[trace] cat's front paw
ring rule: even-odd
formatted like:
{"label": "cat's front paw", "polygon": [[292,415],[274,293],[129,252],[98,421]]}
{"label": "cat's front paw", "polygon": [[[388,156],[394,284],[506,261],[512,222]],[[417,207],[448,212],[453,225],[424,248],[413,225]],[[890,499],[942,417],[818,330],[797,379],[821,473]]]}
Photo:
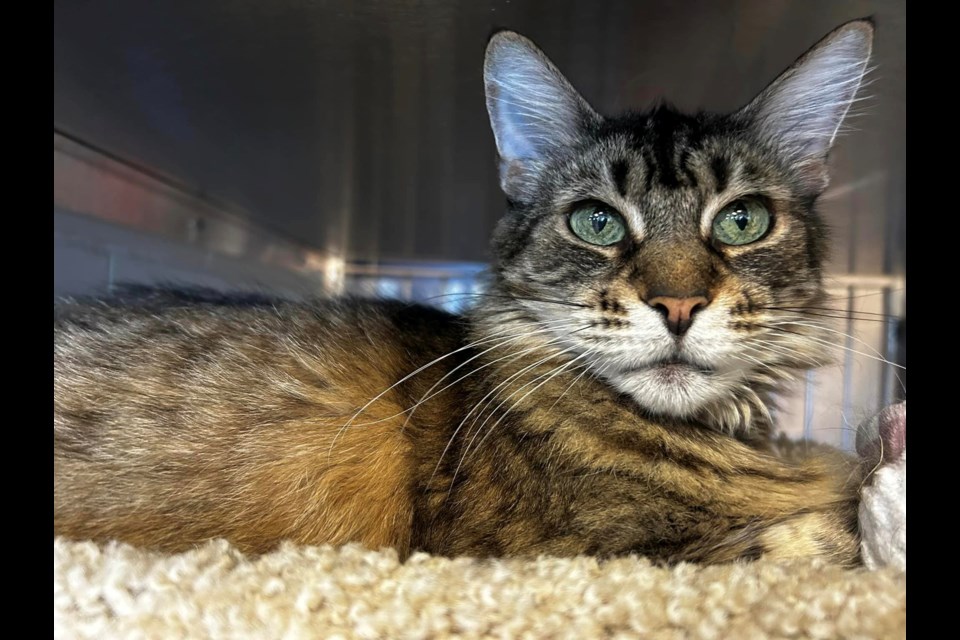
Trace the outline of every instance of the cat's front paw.
{"label": "cat's front paw", "polygon": [[906,402],[888,407],[862,425],[858,430],[857,447],[858,452],[871,471],[861,492],[861,501],[859,512],[862,557],[865,565],[871,568],[890,566],[906,570],[906,449],[905,444]]}

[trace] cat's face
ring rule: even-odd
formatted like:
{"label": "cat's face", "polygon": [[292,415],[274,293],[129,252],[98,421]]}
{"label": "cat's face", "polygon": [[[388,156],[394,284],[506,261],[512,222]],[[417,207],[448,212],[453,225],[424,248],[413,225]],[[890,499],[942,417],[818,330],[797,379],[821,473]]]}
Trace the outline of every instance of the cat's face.
{"label": "cat's face", "polygon": [[825,337],[801,310],[822,299],[823,227],[812,206],[826,185],[826,155],[862,78],[870,52],[872,25],[858,20],[828,35],[741,111],[728,115],[683,116],[665,107],[612,120],[596,114],[531,42],[508,31],[494,36],[488,48],[485,70],[488,106],[501,160],[501,182],[511,206],[494,237],[497,286],[584,364],[650,412],[681,417],[703,417],[722,427],[737,428],[761,402],[754,402],[756,389],[769,388],[792,372],[820,364],[826,355]]}

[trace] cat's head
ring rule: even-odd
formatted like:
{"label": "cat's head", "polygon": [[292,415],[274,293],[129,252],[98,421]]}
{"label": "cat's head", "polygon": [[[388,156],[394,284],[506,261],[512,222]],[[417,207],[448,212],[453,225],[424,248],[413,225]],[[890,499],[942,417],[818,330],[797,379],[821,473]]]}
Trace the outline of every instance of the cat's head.
{"label": "cat's head", "polygon": [[830,340],[805,311],[821,302],[825,233],[813,205],[827,184],[827,155],[865,74],[874,33],[871,21],[848,22],[825,37],[743,108],[731,114],[684,115],[664,106],[620,117],[603,117],[588,104],[536,46],[515,32],[499,32],[489,41],[484,68],[487,105],[500,158],[500,181],[510,206],[494,235],[496,289],[539,330],[546,332],[599,375],[651,413],[704,420],[732,430],[750,423],[764,407],[760,394],[794,372],[822,363]]}

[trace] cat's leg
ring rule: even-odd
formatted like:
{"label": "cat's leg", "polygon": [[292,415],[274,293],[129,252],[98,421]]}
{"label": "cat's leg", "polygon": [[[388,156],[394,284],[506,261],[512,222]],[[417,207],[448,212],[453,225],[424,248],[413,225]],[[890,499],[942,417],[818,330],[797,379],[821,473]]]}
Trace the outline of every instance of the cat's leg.
{"label": "cat's leg", "polygon": [[865,565],[872,568],[891,566],[906,570],[906,449],[905,444],[906,402],[886,408],[873,418],[862,425],[858,431],[857,446],[858,452],[871,469],[862,489],[859,513],[862,558]]}
{"label": "cat's leg", "polygon": [[[902,402],[888,407],[858,427],[857,444],[860,471],[850,477],[859,477],[857,513],[860,560],[869,568],[892,567],[906,570],[906,457],[905,448],[906,404]],[[767,527],[759,537],[767,554],[774,557],[789,557],[797,555],[824,555],[824,540],[831,541],[825,548],[834,550],[830,555],[839,559],[849,547],[843,523],[848,519],[843,511],[816,511],[795,516],[782,523]],[[783,459],[796,461],[811,457],[829,458],[839,453],[825,445],[802,442],[789,442],[782,439],[775,443],[776,453]]]}
{"label": "cat's leg", "polygon": [[[892,566],[905,570],[906,540],[906,499],[905,406],[905,402],[888,407],[857,428],[857,447],[859,471],[850,476],[858,479],[856,509],[859,555],[864,565],[870,568]],[[817,547],[827,532],[842,533],[845,517],[843,510],[836,512],[816,512],[790,518],[787,522],[766,528],[760,537],[769,555],[786,557],[806,553],[817,555]],[[796,441],[782,437],[770,443],[771,449],[780,459],[797,462],[813,457],[828,458],[837,456],[839,452],[827,445],[808,441]],[[836,538],[846,547],[846,534]]]}

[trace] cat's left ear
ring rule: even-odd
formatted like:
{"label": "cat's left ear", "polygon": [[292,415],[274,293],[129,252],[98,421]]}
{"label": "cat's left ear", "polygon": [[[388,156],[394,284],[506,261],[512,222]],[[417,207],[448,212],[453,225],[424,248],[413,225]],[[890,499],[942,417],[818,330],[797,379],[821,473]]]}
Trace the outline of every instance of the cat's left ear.
{"label": "cat's left ear", "polygon": [[806,188],[815,193],[822,191],[827,185],[826,158],[843,120],[855,98],[867,68],[872,46],[874,27],[870,19],[850,21],[831,32],[802,56],[740,112],[761,136],[776,147],[799,173]]}
{"label": "cat's left ear", "polygon": [[543,53],[528,39],[512,31],[500,31],[493,36],[487,46],[484,67],[484,77],[487,107],[500,159],[500,182],[505,193],[512,199],[523,201],[531,199],[533,186],[543,168],[550,160],[576,145],[586,127],[599,122],[601,118],[578,93]]}

